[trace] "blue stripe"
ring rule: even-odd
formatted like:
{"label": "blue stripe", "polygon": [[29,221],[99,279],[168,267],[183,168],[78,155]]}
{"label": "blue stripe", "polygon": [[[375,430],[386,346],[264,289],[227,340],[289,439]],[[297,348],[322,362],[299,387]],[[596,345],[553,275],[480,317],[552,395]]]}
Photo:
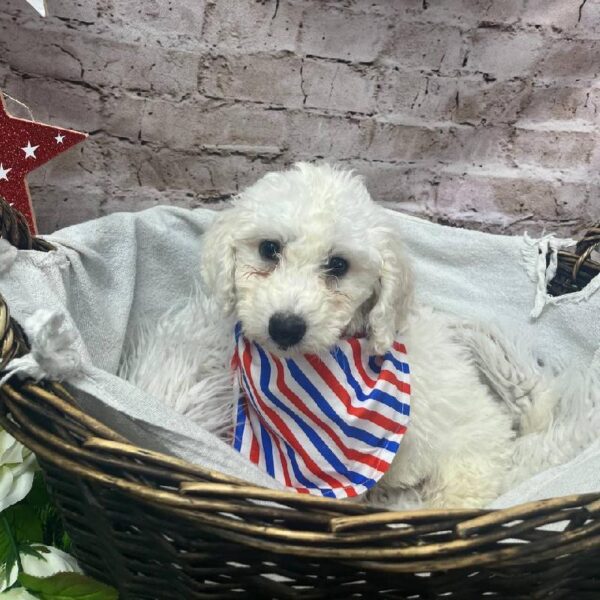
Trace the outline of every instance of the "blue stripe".
{"label": "blue stripe", "polygon": [[263,454],[265,458],[265,463],[266,469],[268,473],[271,477],[275,477],[274,467],[273,460],[273,451],[272,442],[268,432],[260,421],[259,422],[260,431],[262,444]]}
{"label": "blue stripe", "polygon": [[[323,492],[317,485],[304,477],[298,465],[294,455],[294,451],[289,446],[285,439],[281,439],[286,448],[291,463],[292,469],[297,480],[305,487],[313,489],[317,489]],[[248,381],[247,380],[244,372],[240,371],[242,375],[243,385],[249,398],[253,405],[260,421],[262,417],[262,411],[258,405]],[[290,455],[290,449],[293,452]]]}
{"label": "blue stripe", "polygon": [[261,418],[262,412],[255,399],[251,388],[247,380],[244,372],[242,370],[242,385],[245,390],[247,397],[253,405],[259,419]]}
{"label": "blue stripe", "polygon": [[234,448],[240,452],[242,443],[245,426],[246,418],[246,414],[244,408],[244,402],[245,396],[242,394],[238,400],[237,415],[234,442]]}
{"label": "blue stripe", "polygon": [[238,342],[242,332],[242,326],[241,321],[239,321],[235,324],[234,333],[236,343]]}
{"label": "blue stripe", "polygon": [[370,356],[368,360],[368,364],[371,371],[378,374],[381,370],[381,366],[377,364],[376,357],[374,356]]}
{"label": "blue stripe", "polygon": [[347,469],[346,467],[331,450],[328,446],[319,436],[314,429],[307,424],[304,420],[283,403],[270,391],[269,386],[271,375],[271,366],[265,353],[260,347],[256,346],[261,360],[260,387],[262,391],[271,402],[295,421],[309,439],[315,448],[339,474],[343,475],[355,484],[362,484],[370,486],[374,485],[375,481],[365,477],[365,476]]}
{"label": "blue stripe", "polygon": [[361,387],[353,377],[347,357],[341,353],[331,352],[332,355],[345,374],[348,382],[352,387],[359,401],[363,401],[371,399],[377,400],[401,414],[405,414],[405,407],[406,405],[393,396],[377,389],[373,389],[369,395],[365,395]]}
{"label": "blue stripe", "polygon": [[385,438],[380,438],[365,430],[348,424],[339,416],[319,391],[293,360],[287,358],[286,362],[292,376],[296,381],[316,403],[320,410],[344,432],[347,436],[361,441],[373,447],[386,449],[392,452],[398,452],[399,444]]}
{"label": "blue stripe", "polygon": [[410,373],[409,365],[396,359],[389,351],[384,357],[386,361],[390,361],[396,368],[399,371],[403,373]]}
{"label": "blue stripe", "polygon": [[334,493],[328,488],[321,488],[306,478],[302,472],[297,462],[295,452],[291,446],[286,442],[284,440],[284,445],[286,449],[292,469],[297,480],[305,487],[313,489],[317,489],[321,492],[323,496],[330,497],[335,497]]}

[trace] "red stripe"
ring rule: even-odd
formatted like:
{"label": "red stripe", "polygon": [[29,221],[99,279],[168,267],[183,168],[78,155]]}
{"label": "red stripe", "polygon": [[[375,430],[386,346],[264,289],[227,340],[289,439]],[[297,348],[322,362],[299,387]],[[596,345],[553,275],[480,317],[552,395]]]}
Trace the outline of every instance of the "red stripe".
{"label": "red stripe", "polygon": [[394,373],[386,369],[381,371],[379,375],[379,379],[386,381],[390,383],[396,387],[399,391],[405,394],[410,394],[411,391],[410,384],[403,381],[398,380]]}
{"label": "red stripe", "polygon": [[401,353],[405,354],[407,353],[405,345],[397,341],[394,341],[393,345],[393,349]]}
{"label": "red stripe", "polygon": [[348,413],[352,415],[372,422],[376,424],[380,427],[394,433],[398,430],[398,423],[391,419],[375,411],[362,407],[357,407],[352,405],[351,398],[348,392],[341,383],[337,379],[322,360],[317,355],[306,355],[307,360],[323,380],[343,403]]}
{"label": "red stripe", "polygon": [[239,357],[237,347],[236,348],[233,354],[230,362],[230,366],[233,371],[236,371],[239,367]]}
{"label": "red stripe", "polygon": [[349,338],[347,340],[351,347],[355,366],[360,376],[367,385],[373,389],[376,385],[376,380],[372,379],[366,372],[363,366],[362,361],[362,350],[360,344],[358,340],[354,338]]}
{"label": "red stripe", "polygon": [[[249,459],[254,464],[259,465],[260,459],[260,448],[258,439],[254,431],[250,417],[250,412],[248,406],[249,401],[244,391],[244,409],[247,426],[244,431],[243,436],[250,435],[250,448]],[[264,421],[259,413],[255,413],[259,421]],[[246,431],[250,432],[247,435]]]}
{"label": "red stripe", "polygon": [[277,385],[282,392],[293,405],[306,416],[324,430],[348,459],[355,460],[382,472],[386,471],[390,464],[383,459],[379,459],[372,455],[363,453],[357,450],[348,448],[342,441],[332,428],[315,414],[309,410],[299,397],[286,385],[283,373],[283,367],[280,360],[275,356],[273,356],[277,371]]}
{"label": "red stripe", "polygon": [[253,429],[250,426],[251,438],[251,446],[250,453],[249,457],[251,462],[258,465],[260,460],[259,447],[258,441]]}
{"label": "red stripe", "polygon": [[[348,341],[352,347],[354,362],[359,373],[363,380],[373,389],[376,385],[376,381],[369,377],[363,367],[362,354],[362,350],[357,339],[349,338]],[[387,369],[380,371],[379,378],[392,384],[402,393],[406,394],[410,394],[410,385],[398,379],[392,371]],[[405,346],[398,342],[394,342],[393,346],[395,350],[400,351],[405,353]]]}
{"label": "red stripe", "polygon": [[344,489],[345,492],[348,497],[354,497],[358,495],[357,491],[352,487],[347,486]]}
{"label": "red stripe", "polygon": [[255,386],[250,369],[251,358],[248,344],[246,341],[243,356],[244,367],[256,400],[260,405],[265,414],[267,414],[276,427],[282,431],[284,437],[293,447],[296,451],[303,459],[306,465],[311,472],[318,477],[329,484],[333,488],[338,488],[343,487],[341,483],[329,474],[324,472],[320,468],[310,457],[287,426],[274,410],[270,409],[263,401]]}
{"label": "red stripe", "polygon": [[272,439],[276,446],[280,456],[280,460],[286,486],[290,487],[294,487],[292,483],[290,478],[286,459],[279,440],[277,436],[272,436]]}

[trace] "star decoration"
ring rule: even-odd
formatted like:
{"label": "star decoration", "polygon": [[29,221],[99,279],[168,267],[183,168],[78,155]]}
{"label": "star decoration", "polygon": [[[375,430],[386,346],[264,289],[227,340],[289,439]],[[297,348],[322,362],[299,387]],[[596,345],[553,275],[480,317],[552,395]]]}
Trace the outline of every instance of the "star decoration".
{"label": "star decoration", "polygon": [[37,230],[28,187],[25,178],[27,174],[46,163],[56,156],[87,138],[87,134],[13,117],[7,113],[2,94],[0,93],[0,194],[3,197],[25,216],[31,230],[35,234]]}
{"label": "star decoration", "polygon": [[36,158],[35,156],[35,152],[39,146],[31,146],[31,142],[29,140],[27,146],[22,148],[22,149],[25,153],[25,158]]}
{"label": "star decoration", "polygon": [[47,9],[45,0],[26,0],[40,15],[44,17],[47,16]]}

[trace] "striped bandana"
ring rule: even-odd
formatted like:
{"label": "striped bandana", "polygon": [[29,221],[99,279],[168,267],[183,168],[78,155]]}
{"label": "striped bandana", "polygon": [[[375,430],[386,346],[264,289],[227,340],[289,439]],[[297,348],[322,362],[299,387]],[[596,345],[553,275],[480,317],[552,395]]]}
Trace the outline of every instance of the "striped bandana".
{"label": "striped bandana", "polygon": [[236,345],[231,367],[237,371],[242,392],[237,402],[234,448],[283,484],[299,492],[338,498],[352,497],[364,492],[376,484],[389,467],[399,447],[409,421],[410,405],[410,374],[404,344],[396,339],[392,348],[381,357],[368,356],[365,338],[345,338],[325,356],[307,354],[299,357],[283,359],[244,338],[239,323],[235,330]]}

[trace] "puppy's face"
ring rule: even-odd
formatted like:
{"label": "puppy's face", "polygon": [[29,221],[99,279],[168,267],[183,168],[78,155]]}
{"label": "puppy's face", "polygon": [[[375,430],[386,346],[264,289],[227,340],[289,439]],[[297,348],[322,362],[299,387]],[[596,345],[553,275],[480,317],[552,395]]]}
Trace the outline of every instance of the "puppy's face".
{"label": "puppy's face", "polygon": [[203,270],[205,280],[222,301],[225,309],[232,311],[241,322],[245,336],[279,354],[319,353],[331,348],[343,336],[361,334],[367,335],[375,352],[384,352],[389,347],[405,313],[410,296],[409,276],[396,234],[386,225],[384,211],[373,203],[361,180],[346,172],[334,170],[330,167],[301,164],[288,172],[269,174],[240,195],[233,209],[224,212],[205,237]]}

